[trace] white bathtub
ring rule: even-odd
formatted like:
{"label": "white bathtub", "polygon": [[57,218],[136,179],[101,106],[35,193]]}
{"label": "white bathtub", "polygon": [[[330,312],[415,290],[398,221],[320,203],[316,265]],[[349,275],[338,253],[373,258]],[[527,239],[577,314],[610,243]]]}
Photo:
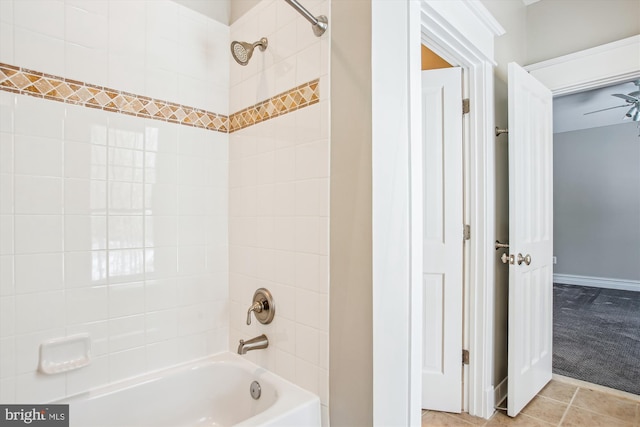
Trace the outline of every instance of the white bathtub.
{"label": "white bathtub", "polygon": [[[232,353],[221,353],[205,359],[98,389],[56,402],[69,404],[70,427],[158,427],[207,426],[320,426],[320,402],[317,396]],[[253,381],[258,381],[261,387],[261,397],[255,401],[251,396],[249,387]]]}

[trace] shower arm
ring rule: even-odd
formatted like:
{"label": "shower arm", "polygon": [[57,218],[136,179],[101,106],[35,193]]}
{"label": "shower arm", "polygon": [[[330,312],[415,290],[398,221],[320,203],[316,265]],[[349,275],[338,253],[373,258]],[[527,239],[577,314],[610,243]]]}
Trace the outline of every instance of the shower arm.
{"label": "shower arm", "polygon": [[318,16],[317,18],[313,15],[307,10],[296,0],[284,0],[295,9],[306,19],[312,24],[312,28],[315,35],[319,38],[325,32],[328,27],[328,19],[323,15]]}

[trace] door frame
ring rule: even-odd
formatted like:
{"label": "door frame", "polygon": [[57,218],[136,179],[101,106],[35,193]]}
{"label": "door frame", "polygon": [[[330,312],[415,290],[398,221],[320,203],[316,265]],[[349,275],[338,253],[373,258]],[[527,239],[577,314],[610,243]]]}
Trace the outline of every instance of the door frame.
{"label": "door frame", "polygon": [[550,89],[554,97],[602,87],[634,79],[640,78],[640,35],[630,37],[581,51],[526,66],[525,70]]}
{"label": "door frame", "polygon": [[471,229],[471,238],[465,246],[463,346],[470,354],[469,365],[464,366],[463,379],[463,410],[474,416],[489,418],[494,410],[493,364],[494,290],[493,248],[495,232],[494,218],[495,192],[494,152],[495,146],[494,101],[494,62],[493,42],[495,37],[504,34],[505,30],[479,2],[449,2],[422,0],[421,5],[421,42],[451,64],[463,68],[463,98],[470,98],[471,108],[469,114],[465,115],[464,134],[465,154],[465,198],[464,219]]}
{"label": "door frame", "polygon": [[494,38],[505,31],[481,3],[473,0],[453,1],[426,0],[399,2],[371,0],[372,38],[371,60],[372,144],[372,288],[373,416],[374,424],[419,426],[421,422],[422,272],[422,215],[421,160],[420,41],[450,63],[462,67],[468,83],[466,94],[471,100],[471,112],[467,115],[469,148],[466,164],[469,186],[465,209],[471,230],[467,272],[469,294],[465,302],[469,329],[467,335],[470,354],[467,409],[471,414],[487,418],[493,413],[493,310],[494,164]]}

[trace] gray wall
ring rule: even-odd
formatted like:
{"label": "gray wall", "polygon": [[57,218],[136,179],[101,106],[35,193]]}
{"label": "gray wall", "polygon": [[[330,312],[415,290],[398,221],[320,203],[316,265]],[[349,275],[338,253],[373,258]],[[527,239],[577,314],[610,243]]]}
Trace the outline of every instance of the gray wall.
{"label": "gray wall", "polygon": [[554,134],[554,254],[558,260],[553,273],[595,277],[631,280],[640,280],[640,140],[636,123],[629,122],[617,125]]}

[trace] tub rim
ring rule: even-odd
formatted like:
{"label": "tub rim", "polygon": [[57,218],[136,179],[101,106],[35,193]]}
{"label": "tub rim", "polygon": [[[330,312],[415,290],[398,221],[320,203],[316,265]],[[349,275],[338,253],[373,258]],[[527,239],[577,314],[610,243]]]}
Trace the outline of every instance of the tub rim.
{"label": "tub rim", "polygon": [[[71,405],[75,402],[87,401],[115,394],[121,391],[146,385],[182,372],[196,370],[212,365],[223,365],[235,366],[248,373],[259,381],[265,381],[271,383],[276,389],[276,401],[263,411],[237,423],[237,425],[255,425],[256,420],[274,422],[289,415],[300,408],[315,405],[319,414],[321,405],[319,396],[303,388],[265,368],[260,366],[255,363],[229,351],[223,351],[213,354],[156,370],[132,377],[126,378],[109,384],[103,385],[50,402],[52,404],[67,404]],[[290,393],[282,393],[282,387],[293,391]]]}

